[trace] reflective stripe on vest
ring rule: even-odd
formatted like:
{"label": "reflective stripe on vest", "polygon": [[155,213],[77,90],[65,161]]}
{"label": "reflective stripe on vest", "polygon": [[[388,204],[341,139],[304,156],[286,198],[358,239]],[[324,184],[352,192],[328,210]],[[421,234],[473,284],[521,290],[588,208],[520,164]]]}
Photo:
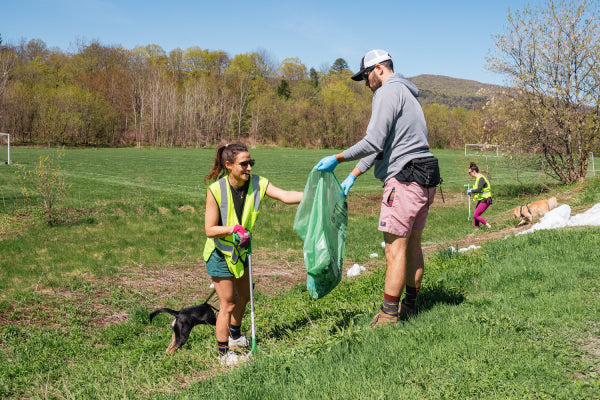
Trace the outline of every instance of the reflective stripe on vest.
{"label": "reflective stripe on vest", "polygon": [[[219,180],[221,197],[220,214],[222,223],[228,224],[229,197],[228,193],[230,189],[227,180],[224,178]],[[236,265],[239,259],[240,258],[236,247],[225,243],[217,238],[213,238],[215,245],[215,247],[225,254],[231,254],[232,262]],[[260,178],[258,175],[251,175],[252,181],[252,186],[254,198],[254,213],[258,212],[261,203],[260,188],[259,182]],[[244,207],[246,205],[244,201]],[[243,251],[244,254],[247,251]]]}
{"label": "reflective stripe on vest", "polygon": [[[229,206],[228,201],[228,196],[223,196],[223,193],[228,193],[229,188],[226,179],[220,179],[219,181],[221,197],[220,214],[222,223],[227,223],[227,218]],[[251,175],[252,182],[252,186],[254,198],[254,213],[258,212],[262,199],[260,195],[260,177],[257,175]],[[244,205],[245,208],[245,202]]]}

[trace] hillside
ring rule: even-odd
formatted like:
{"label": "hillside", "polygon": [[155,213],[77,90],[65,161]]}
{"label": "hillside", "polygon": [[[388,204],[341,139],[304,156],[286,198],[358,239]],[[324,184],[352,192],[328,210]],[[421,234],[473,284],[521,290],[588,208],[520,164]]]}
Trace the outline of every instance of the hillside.
{"label": "hillside", "polygon": [[478,91],[483,88],[494,88],[495,85],[481,83],[476,81],[460,79],[436,75],[420,75],[414,77],[408,78],[411,82],[415,83],[419,89],[421,102],[424,104],[436,104],[446,105],[450,107],[462,107],[470,109],[479,107],[486,99],[478,94]]}

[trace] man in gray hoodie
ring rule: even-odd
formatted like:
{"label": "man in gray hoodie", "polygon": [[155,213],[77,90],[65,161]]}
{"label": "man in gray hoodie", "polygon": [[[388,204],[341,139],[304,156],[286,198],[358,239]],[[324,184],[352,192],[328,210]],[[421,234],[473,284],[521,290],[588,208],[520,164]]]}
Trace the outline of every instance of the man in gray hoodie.
{"label": "man in gray hoodie", "polygon": [[[379,313],[373,318],[372,325],[383,325],[413,316],[417,313],[416,300],[423,276],[424,263],[421,245],[421,236],[424,229],[429,207],[433,202],[439,178],[438,160],[429,152],[428,132],[422,107],[417,98],[419,89],[401,75],[394,72],[391,56],[385,50],[371,50],[362,58],[359,71],[351,78],[356,81],[364,80],[373,93],[371,118],[364,138],[341,153],[323,158],[316,166],[317,170],[332,172],[339,163],[345,161],[360,160],[341,186],[347,195],[356,178],[374,166],[375,177],[385,182],[378,229],[384,233],[386,261],[386,272],[384,288],[384,301]],[[400,305],[400,298],[406,286],[406,294]]]}

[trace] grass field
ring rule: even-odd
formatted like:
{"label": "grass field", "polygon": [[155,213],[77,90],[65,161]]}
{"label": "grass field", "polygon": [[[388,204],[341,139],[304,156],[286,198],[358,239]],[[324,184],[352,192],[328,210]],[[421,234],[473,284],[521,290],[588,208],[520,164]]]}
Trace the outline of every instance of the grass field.
{"label": "grass field", "polygon": [[[170,316],[162,315],[149,325],[148,312],[160,306],[180,308],[203,301],[209,290],[203,261],[205,176],[213,162],[214,149],[67,149],[60,162],[63,175],[72,186],[59,208],[59,225],[47,226],[34,198],[24,198],[14,163],[32,167],[40,155],[55,154],[55,150],[12,147],[12,165],[0,165],[0,398],[291,398],[355,399],[412,398],[600,398],[600,319],[599,228],[583,228],[541,232],[502,239],[516,230],[511,207],[554,195],[577,213],[600,201],[600,179],[572,186],[559,186],[532,171],[528,184],[519,184],[501,158],[487,159],[495,201],[486,216],[495,228],[473,234],[463,186],[474,182],[466,173],[468,162],[462,151],[436,151],[442,167],[444,204],[438,191],[425,231],[426,273],[420,300],[423,312],[413,320],[390,328],[371,330],[367,326],[381,300],[384,265],[381,234],[376,230],[381,183],[369,173],[358,179],[348,198],[350,211],[345,266],[358,263],[367,267],[367,274],[344,281],[321,301],[310,300],[303,283],[302,243],[292,228],[296,207],[267,200],[254,235],[256,273],[257,333],[261,352],[244,368],[221,369],[215,355],[214,327],[196,326],[185,348],[171,357],[163,355],[170,338]],[[283,189],[303,190],[308,172],[328,151],[258,148],[250,151],[257,162],[253,170]],[[466,247],[471,243],[484,246],[476,252],[450,253],[447,246]],[[335,169],[340,182],[353,166],[349,162]],[[248,317],[242,329],[250,330]]]}

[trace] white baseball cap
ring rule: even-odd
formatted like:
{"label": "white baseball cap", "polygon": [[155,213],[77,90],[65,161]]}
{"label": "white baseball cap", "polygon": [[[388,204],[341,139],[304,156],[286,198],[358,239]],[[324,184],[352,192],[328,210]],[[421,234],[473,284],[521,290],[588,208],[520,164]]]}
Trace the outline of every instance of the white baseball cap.
{"label": "white baseball cap", "polygon": [[375,49],[370,51],[366,53],[364,57],[361,59],[359,72],[352,76],[352,80],[359,81],[363,80],[363,75],[366,70],[382,62],[392,59],[388,52],[384,50],[379,49]]}

